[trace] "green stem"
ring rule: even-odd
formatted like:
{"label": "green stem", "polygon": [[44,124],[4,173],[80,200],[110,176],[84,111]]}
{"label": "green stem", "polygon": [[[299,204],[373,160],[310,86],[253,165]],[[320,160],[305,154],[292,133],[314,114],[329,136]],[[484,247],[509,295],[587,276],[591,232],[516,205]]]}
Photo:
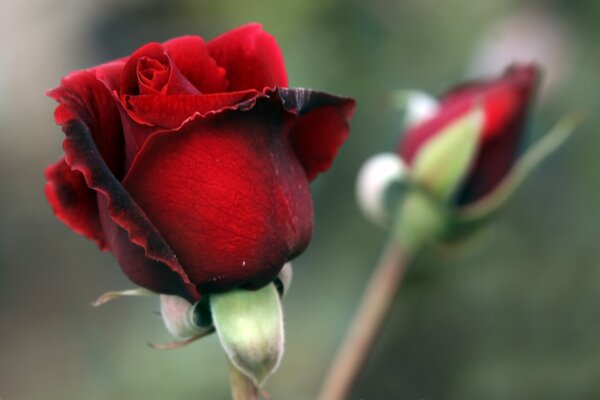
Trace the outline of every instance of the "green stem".
{"label": "green stem", "polygon": [[238,368],[229,361],[230,381],[231,386],[232,400],[259,400],[259,392],[253,381],[247,376],[238,370]]}
{"label": "green stem", "polygon": [[323,383],[318,399],[323,400],[346,400],[353,383],[361,371],[369,355],[389,310],[405,271],[407,256],[401,249],[394,237],[391,238],[376,267],[346,336]]}

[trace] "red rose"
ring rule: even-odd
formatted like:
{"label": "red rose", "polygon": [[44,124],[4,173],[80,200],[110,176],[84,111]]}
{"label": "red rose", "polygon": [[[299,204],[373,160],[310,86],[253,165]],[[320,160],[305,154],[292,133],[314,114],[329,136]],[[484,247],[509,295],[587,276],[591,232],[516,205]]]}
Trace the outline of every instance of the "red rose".
{"label": "red rose", "polygon": [[189,36],[143,46],[130,56],[67,76],[49,95],[59,101],[54,117],[65,133],[64,157],[47,169],[46,195],[57,217],[76,232],[96,241],[102,249],[112,251],[126,275],[134,282],[156,292],[179,295],[196,301],[202,292],[221,291],[240,286],[258,287],[273,280],[284,263],[304,250],[312,236],[313,212],[309,181],[328,168],[348,133],[348,122],[354,108],[354,100],[305,89],[289,89],[282,55],[274,39],[257,24],[250,24],[231,31],[206,43],[201,37]]}
{"label": "red rose", "polygon": [[432,138],[443,132],[445,128],[479,106],[483,108],[484,118],[483,128],[479,133],[476,155],[468,173],[455,197],[457,204],[462,205],[475,202],[493,191],[511,169],[516,159],[524,130],[530,102],[539,76],[539,69],[533,65],[512,65],[503,76],[495,80],[472,82],[460,85],[448,91],[441,97],[439,106],[433,115],[410,129],[404,136],[399,149],[400,154],[407,164],[411,165],[425,144]]}

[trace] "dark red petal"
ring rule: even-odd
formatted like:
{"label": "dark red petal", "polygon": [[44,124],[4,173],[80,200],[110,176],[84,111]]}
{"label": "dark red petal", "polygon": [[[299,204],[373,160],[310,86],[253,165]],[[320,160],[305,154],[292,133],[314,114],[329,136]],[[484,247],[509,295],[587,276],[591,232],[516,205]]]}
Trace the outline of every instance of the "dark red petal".
{"label": "dark red petal", "polygon": [[295,152],[310,182],[320,173],[325,171],[329,168],[337,154],[339,148],[347,138],[350,129],[349,122],[355,108],[355,103],[354,99],[339,97],[326,93],[304,89],[287,89],[279,88],[277,92],[285,109],[299,117],[293,121],[290,130],[290,139]]}
{"label": "dark red petal", "polygon": [[465,204],[473,202],[483,197],[492,191],[506,176],[514,164],[525,128],[527,117],[539,76],[539,69],[533,65],[522,66],[516,65],[508,69],[505,75],[498,80],[490,83],[483,92],[484,96],[485,123],[480,151],[476,158],[471,171],[464,183],[457,200],[459,204]]}
{"label": "dark red petal", "polygon": [[[108,240],[108,245],[126,276],[133,282],[142,287],[147,288],[157,293],[177,295],[187,299],[193,303],[200,298],[199,293],[194,289],[185,286],[180,275],[167,266],[164,262],[158,261],[147,256],[145,248],[131,242],[127,231],[118,225],[109,214],[107,199],[104,195],[98,194],[98,205],[101,224]],[[148,246],[160,248],[161,244]]]}
{"label": "dark red petal", "polygon": [[89,189],[85,182],[83,175],[77,171],[72,171],[63,158],[46,169],[45,175],[48,182],[45,187],[46,196],[57,218],[71,228],[75,232],[95,241],[102,250],[107,250],[107,242],[99,220],[98,211],[95,192]]}
{"label": "dark red petal", "polygon": [[[108,214],[114,223],[127,232],[129,241],[141,248],[147,258],[155,261],[153,269],[143,270],[142,264],[130,265],[126,263],[132,257],[139,258],[140,251],[132,256],[129,252],[136,248],[132,246],[116,246],[113,238],[107,235],[111,248],[126,274],[133,280],[151,290],[164,291],[195,299],[199,298],[199,294],[180,265],[176,256],[141,208],[136,204],[127,191],[111,172],[100,155],[89,131],[86,125],[78,120],[70,120],[63,126],[66,136],[64,146],[66,163],[70,166],[72,170],[80,172],[84,177],[88,187],[96,191],[102,200],[98,204],[104,204]],[[160,265],[178,275],[179,279],[169,280],[170,284],[176,281],[176,285],[167,289],[163,286],[153,286],[157,283],[156,270]]]}
{"label": "dark red petal", "polygon": [[455,104],[473,103],[477,102],[483,106],[486,118],[484,130],[484,140],[496,136],[506,137],[505,126],[515,120],[517,116],[525,113],[533,92],[539,79],[540,72],[538,67],[532,64],[526,65],[515,64],[508,68],[504,75],[498,79],[487,81],[476,81],[457,86],[445,93],[440,102],[441,108],[451,107]]}
{"label": "dark red petal", "polygon": [[273,280],[285,262],[303,250],[311,237],[313,216],[311,197],[306,176],[284,134],[284,113],[278,100],[261,98],[253,109],[244,112],[228,111],[215,115],[190,121],[178,131],[157,133],[148,140],[136,159],[124,181],[126,188],[141,206],[179,257],[183,267],[202,291],[226,290],[242,285],[259,286]]}
{"label": "dark red petal", "polygon": [[207,46],[203,39],[197,36],[184,36],[167,41],[163,45],[170,55],[176,66],[187,79],[202,93],[207,94],[227,91],[229,84],[227,80],[225,69],[217,65],[215,61],[209,53]]}
{"label": "dark red petal", "polygon": [[115,100],[105,85],[96,78],[96,70],[87,70],[73,73],[61,80],[60,86],[48,92],[48,95],[58,101],[59,105],[55,111],[56,124],[63,125],[74,119],[80,120],[87,126],[102,157],[112,172],[119,178],[123,176],[124,160],[124,146],[120,115]]}
{"label": "dark red petal", "polygon": [[260,24],[249,24],[228,32],[208,42],[208,50],[219,66],[225,69],[229,83],[229,91],[234,91],[250,89],[256,89],[260,91],[266,87],[288,87],[288,80],[282,53],[274,38],[263,30]]}
{"label": "dark red petal", "polygon": [[205,95],[182,95],[160,96],[149,95],[129,96],[125,98],[124,105],[130,117],[137,123],[157,127],[173,129],[178,127],[191,117],[220,113],[225,110],[238,109],[247,109],[253,106],[259,94],[255,89],[245,91],[220,93]]}

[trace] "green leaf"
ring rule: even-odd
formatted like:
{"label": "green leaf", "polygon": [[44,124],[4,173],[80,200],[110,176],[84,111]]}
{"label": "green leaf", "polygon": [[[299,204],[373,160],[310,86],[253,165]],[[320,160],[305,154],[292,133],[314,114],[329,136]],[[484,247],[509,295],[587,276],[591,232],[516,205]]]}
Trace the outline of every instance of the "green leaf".
{"label": "green leaf", "polygon": [[211,294],[210,301],[213,321],[221,343],[229,359],[238,370],[248,376],[259,386],[275,371],[279,364],[283,355],[284,345],[283,317],[280,297],[273,283],[256,291],[238,289],[225,293]]}
{"label": "green leaf", "polygon": [[417,155],[411,170],[411,176],[413,181],[430,192],[444,202],[449,202],[467,174],[477,152],[479,138],[484,122],[484,114],[482,109],[477,108],[446,127],[423,145]]}

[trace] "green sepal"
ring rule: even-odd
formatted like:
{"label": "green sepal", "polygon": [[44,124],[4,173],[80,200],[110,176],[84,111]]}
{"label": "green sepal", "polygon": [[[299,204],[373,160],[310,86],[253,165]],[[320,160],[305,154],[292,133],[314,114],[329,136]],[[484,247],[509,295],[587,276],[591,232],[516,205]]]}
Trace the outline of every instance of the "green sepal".
{"label": "green sepal", "polygon": [[95,301],[90,304],[95,307],[98,307],[107,303],[113,300],[123,297],[139,297],[154,296],[159,294],[143,288],[135,288],[121,291],[112,291],[104,293],[95,300]]}
{"label": "green sepal", "polygon": [[435,197],[421,189],[415,187],[407,193],[400,206],[396,218],[393,234],[399,241],[404,251],[413,255],[425,248],[435,244],[446,235],[449,227],[450,219],[449,210],[445,204]]}
{"label": "green sepal", "polygon": [[411,179],[418,185],[424,188],[443,202],[450,202],[467,174],[477,153],[479,140],[485,119],[483,110],[478,107],[454,121],[425,143],[418,152],[411,168]]}
{"label": "green sepal", "polygon": [[283,314],[279,294],[274,284],[272,283],[260,289],[254,291],[239,289],[224,293],[212,294],[210,300],[213,321],[221,343],[230,361],[238,370],[246,375],[259,387],[263,384],[268,377],[275,371],[281,360],[284,350]]}

